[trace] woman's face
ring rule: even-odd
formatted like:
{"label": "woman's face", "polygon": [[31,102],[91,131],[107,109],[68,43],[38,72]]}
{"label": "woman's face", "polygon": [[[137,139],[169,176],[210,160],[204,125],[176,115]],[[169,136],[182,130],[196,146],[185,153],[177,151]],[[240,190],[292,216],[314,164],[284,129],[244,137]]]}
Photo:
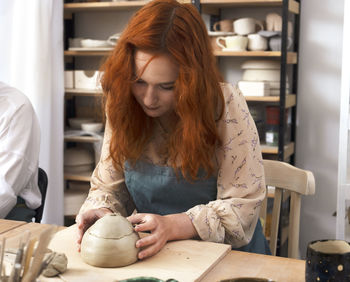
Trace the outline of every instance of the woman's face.
{"label": "woman's face", "polygon": [[158,118],[165,118],[174,112],[175,102],[174,84],[178,76],[179,67],[172,61],[168,55],[161,54],[150,60],[155,55],[139,50],[137,50],[135,54],[135,74],[138,79],[132,84],[132,91],[137,101],[141,106],[146,114],[151,117]]}

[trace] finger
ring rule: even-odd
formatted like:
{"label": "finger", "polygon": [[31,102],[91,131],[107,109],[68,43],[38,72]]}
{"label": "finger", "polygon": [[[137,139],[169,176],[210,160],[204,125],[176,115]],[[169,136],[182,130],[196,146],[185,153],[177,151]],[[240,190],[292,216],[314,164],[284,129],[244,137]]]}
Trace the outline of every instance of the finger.
{"label": "finger", "polygon": [[155,228],[155,226],[154,221],[150,220],[146,221],[142,223],[137,224],[134,228],[135,231],[138,232],[148,232],[148,231],[152,232]]}
{"label": "finger", "polygon": [[83,236],[86,231],[98,218],[98,217],[95,212],[91,210],[92,211],[89,211],[80,216],[79,221],[77,225],[78,229],[78,237],[77,241],[79,245],[80,244]]}
{"label": "finger", "polygon": [[77,239],[77,243],[80,244],[81,244],[82,238],[84,233],[85,233],[83,229],[78,229]]}
{"label": "finger", "polygon": [[128,217],[127,218],[128,221],[133,224],[139,224],[143,222],[146,215],[142,213],[139,213],[132,215]]}
{"label": "finger", "polygon": [[138,254],[138,258],[140,259],[144,259],[152,256],[156,254],[162,249],[163,245],[162,245],[157,242],[156,243],[149,246],[141,250]]}
{"label": "finger", "polygon": [[139,248],[147,247],[147,246],[157,243],[157,237],[158,236],[150,234],[152,235],[150,235],[146,236],[140,239],[136,242],[136,247]]}

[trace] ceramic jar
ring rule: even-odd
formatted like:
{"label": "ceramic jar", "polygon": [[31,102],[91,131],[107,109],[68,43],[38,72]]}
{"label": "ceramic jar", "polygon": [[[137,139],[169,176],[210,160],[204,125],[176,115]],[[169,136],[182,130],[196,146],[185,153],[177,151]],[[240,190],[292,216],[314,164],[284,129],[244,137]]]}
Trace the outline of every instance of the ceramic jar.
{"label": "ceramic jar", "polygon": [[262,30],[264,29],[262,21],[252,18],[241,18],[239,19],[234,21],[233,24],[233,28],[234,32],[239,35],[246,35],[255,33],[260,30]]}
{"label": "ceramic jar", "polygon": [[[281,36],[274,36],[276,37],[271,37],[269,41],[269,46],[272,51],[281,51],[282,47],[282,40]],[[287,40],[287,49],[288,51],[291,47],[293,42],[293,39],[290,37],[288,37]]]}
{"label": "ceramic jar", "polygon": [[325,282],[326,281],[350,281],[350,246],[348,242],[341,240],[320,240],[318,241],[314,241],[309,243],[307,248],[306,263],[306,269],[305,276],[306,282],[315,281]]}
{"label": "ceramic jar", "polygon": [[137,261],[137,257],[139,250],[135,245],[140,236],[135,232],[132,225],[125,217],[115,214],[108,214],[95,222],[84,234],[81,245],[81,256],[84,261],[85,262],[90,265],[100,267],[119,267],[131,264]]}
{"label": "ceramic jar", "polygon": [[267,50],[268,46],[267,42],[269,41],[264,37],[258,34],[249,34],[248,37],[248,50],[255,51],[263,51]]}

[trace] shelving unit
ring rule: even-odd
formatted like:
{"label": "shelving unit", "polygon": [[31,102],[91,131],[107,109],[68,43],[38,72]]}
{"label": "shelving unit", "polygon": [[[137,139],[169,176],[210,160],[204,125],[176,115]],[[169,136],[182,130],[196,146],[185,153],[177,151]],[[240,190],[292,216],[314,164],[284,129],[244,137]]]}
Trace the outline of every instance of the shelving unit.
{"label": "shelving unit", "polygon": [[[238,52],[216,51],[213,53],[222,60],[229,58],[243,58],[280,60],[281,65],[280,74],[280,96],[252,97],[246,97],[248,105],[275,105],[279,107],[278,146],[267,146],[262,144],[263,158],[273,158],[282,161],[288,161],[294,164],[295,144],[296,112],[297,94],[298,56],[298,49],[300,1],[290,0],[202,0],[193,0],[202,12],[215,15],[217,20],[220,20],[221,13],[223,9],[234,8],[264,8],[269,7],[274,8],[280,8],[280,14],[282,17],[282,46],[280,52],[266,51],[253,52],[255,51]],[[288,238],[288,224],[283,223],[287,215],[286,212],[289,206],[289,195],[283,195],[278,247],[278,254],[284,255],[283,247]],[[287,47],[288,25],[289,15],[294,15],[294,36],[293,51],[287,51]],[[291,141],[285,142],[284,135],[286,131],[285,115],[287,108],[291,113],[292,126],[291,131]],[[288,94],[286,85],[287,83],[286,75],[292,71],[291,91]],[[268,197],[273,199],[273,193],[269,192]],[[242,17],[247,17],[242,13]]]}
{"label": "shelving unit", "polygon": [[[116,13],[122,13],[135,11],[147,3],[149,1],[119,1],[117,2],[100,2],[78,3],[65,3],[64,6],[65,32],[65,42],[64,59],[66,67],[73,70],[75,69],[76,64],[81,65],[82,60],[89,62],[93,61],[98,62],[106,58],[113,49],[114,48],[100,50],[96,49],[86,50],[68,50],[68,37],[76,37],[75,28],[80,19],[81,13],[107,13],[111,12]],[[68,100],[72,104],[79,103],[80,99],[102,99],[102,90],[95,90],[71,88],[65,88],[66,114],[71,115],[73,114],[67,110],[67,106]],[[64,137],[65,144],[70,146],[78,144],[80,146],[93,146],[96,142],[100,142],[102,139],[92,136],[73,136],[69,135]],[[70,182],[79,182],[81,184],[90,182],[92,171],[87,172],[73,173],[64,172],[64,177],[66,189],[70,189]],[[74,223],[75,214],[65,214],[65,224],[69,225]],[[88,192],[86,189],[86,196]],[[68,195],[68,190],[66,190]]]}

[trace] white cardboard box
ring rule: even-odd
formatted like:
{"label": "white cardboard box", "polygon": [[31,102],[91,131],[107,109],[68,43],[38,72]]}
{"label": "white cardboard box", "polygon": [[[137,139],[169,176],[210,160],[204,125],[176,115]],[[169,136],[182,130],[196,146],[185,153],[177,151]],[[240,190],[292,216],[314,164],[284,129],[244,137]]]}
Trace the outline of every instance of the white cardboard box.
{"label": "white cardboard box", "polygon": [[74,72],[74,76],[75,88],[80,89],[91,89],[89,90],[101,89],[100,79],[102,74],[98,71],[94,70],[75,70]]}
{"label": "white cardboard box", "polygon": [[238,86],[240,90],[244,96],[269,96],[270,94],[270,86],[268,82],[260,81],[239,81],[238,84]]}

